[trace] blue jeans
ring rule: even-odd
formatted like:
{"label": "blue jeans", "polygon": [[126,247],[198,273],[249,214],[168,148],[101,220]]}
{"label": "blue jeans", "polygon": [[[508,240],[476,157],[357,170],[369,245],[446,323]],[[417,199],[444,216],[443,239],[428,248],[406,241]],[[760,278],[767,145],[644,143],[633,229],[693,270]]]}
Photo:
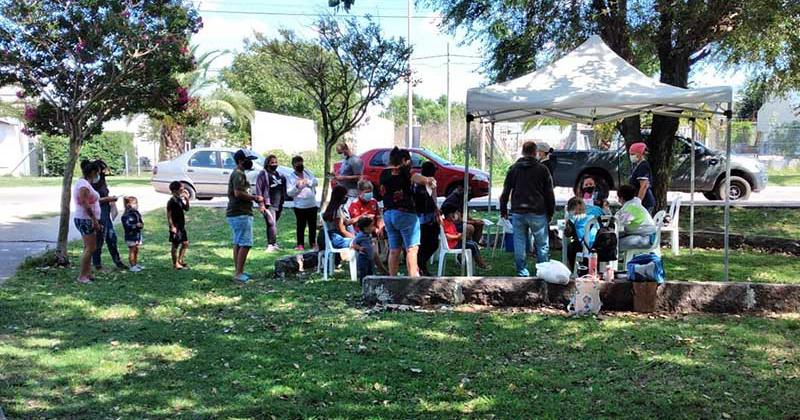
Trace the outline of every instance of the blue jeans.
{"label": "blue jeans", "polygon": [[396,210],[386,210],[384,214],[385,231],[388,238],[389,248],[394,250],[399,249],[408,249],[419,245],[421,240],[420,223],[416,213],[412,213]]}
{"label": "blue jeans", "polygon": [[99,222],[103,228],[103,232],[97,232],[97,246],[95,251],[92,256],[93,265],[98,266],[102,265],[101,257],[104,243],[106,244],[112,259],[115,265],[120,265],[122,263],[117,244],[117,235],[112,221],[110,217],[110,205],[101,205],[101,216]]}
{"label": "blue jeans", "polygon": [[330,233],[330,238],[333,248],[341,249],[344,248],[349,248],[354,238],[347,238],[338,233],[332,232],[334,233]]}
{"label": "blue jeans", "polygon": [[530,275],[526,263],[526,252],[528,245],[531,232],[534,238],[534,245],[538,263],[549,261],[549,237],[548,233],[549,227],[546,215],[528,214],[512,214],[511,217],[513,229],[514,247],[515,264],[518,276],[525,277]]}

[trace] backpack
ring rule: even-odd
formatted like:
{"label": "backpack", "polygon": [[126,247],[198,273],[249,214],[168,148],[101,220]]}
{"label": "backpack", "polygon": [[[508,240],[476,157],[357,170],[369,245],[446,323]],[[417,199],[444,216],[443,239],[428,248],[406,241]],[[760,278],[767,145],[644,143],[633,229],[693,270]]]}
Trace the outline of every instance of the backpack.
{"label": "backpack", "polygon": [[654,281],[660,284],[665,281],[665,272],[661,257],[653,253],[635,255],[627,264],[627,270],[628,280],[636,282],[650,281]]}
{"label": "backpack", "polygon": [[606,262],[615,261],[619,258],[617,254],[618,240],[617,235],[616,235],[612,218],[603,217],[598,218],[599,226],[591,251],[597,253],[598,257],[598,262]]}

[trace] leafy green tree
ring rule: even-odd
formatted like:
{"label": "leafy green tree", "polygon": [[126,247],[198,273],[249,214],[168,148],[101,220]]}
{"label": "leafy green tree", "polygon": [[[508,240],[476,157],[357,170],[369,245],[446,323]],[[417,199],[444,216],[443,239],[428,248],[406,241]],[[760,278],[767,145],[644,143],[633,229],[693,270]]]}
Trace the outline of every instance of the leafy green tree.
{"label": "leafy green tree", "polygon": [[255,34],[254,40],[246,40],[244,51],[235,55],[232,64],[222,72],[222,80],[231,88],[245,93],[253,100],[256,110],[311,119],[321,121],[314,99],[303,92],[295,89],[286,89],[286,81],[281,79],[280,74],[285,74],[289,69],[283,68],[281,62],[274,57],[267,49],[267,45],[273,42],[261,34]]}
{"label": "leafy green tree", "polygon": [[762,76],[757,76],[747,81],[741,93],[741,98],[735,107],[737,116],[741,119],[754,120],[756,119],[758,111],[765,101],[768,94],[769,86],[767,80]]}
{"label": "leafy green tree", "polygon": [[[414,94],[412,97],[414,112],[414,116],[421,125],[436,124],[445,124],[447,121],[447,99],[446,95],[442,95],[436,100],[424,98]],[[401,126],[407,123],[407,95],[400,95],[391,98],[386,110],[382,113],[382,117],[394,119],[395,125]],[[465,115],[465,104],[457,102],[451,102],[451,118],[454,120],[463,120]]]}
{"label": "leafy green tree", "polygon": [[[326,174],[331,170],[330,153],[335,144],[358,125],[365,116],[368,105],[378,103],[400,80],[409,77],[407,62],[412,50],[402,39],[383,37],[380,26],[370,19],[363,26],[354,18],[345,19],[341,23],[329,16],[322,16],[315,25],[318,32],[318,42],[303,41],[290,31],[282,31],[280,40],[267,41],[264,45],[267,51],[280,63],[278,76],[289,86],[313,99],[320,114],[324,154],[323,166]],[[324,181],[322,202],[327,203],[329,183]]]}
{"label": "leafy green tree", "polygon": [[32,1],[0,0],[0,85],[18,83],[26,96],[39,99],[37,106],[26,108],[24,117],[29,131],[67,136],[69,140],[68,157],[65,166],[60,205],[61,209],[57,249],[58,261],[67,265],[67,238],[69,223],[72,176],[81,148],[86,139],[100,131],[104,122],[121,116],[154,109],[179,111],[186,106],[179,82],[172,75],[178,72],[188,72],[195,66],[187,48],[190,36],[201,28],[202,22],[197,12],[189,3],[182,0],[158,0],[139,2],[111,0],[44,0]]}
{"label": "leafy green tree", "polygon": [[[488,73],[497,82],[505,81],[536,69],[583,42],[590,34],[597,33],[620,56],[647,74],[658,73],[660,82],[686,88],[692,67],[706,59],[729,66],[744,65],[754,68],[779,90],[800,84],[800,31],[795,30],[800,24],[800,4],[794,1],[780,0],[749,1],[741,0],[649,0],[645,1],[611,0],[572,1],[565,4],[541,0],[509,0],[487,1],[453,0],[429,0],[425,2],[444,14],[444,26],[450,30],[466,29],[467,41],[480,41],[492,53],[485,64]],[[649,141],[649,160],[653,169],[654,187],[659,207],[664,207],[672,167],[674,135],[678,127],[678,118],[655,115],[652,119],[652,134]],[[623,119],[619,127],[628,144],[640,138],[640,118]]]}

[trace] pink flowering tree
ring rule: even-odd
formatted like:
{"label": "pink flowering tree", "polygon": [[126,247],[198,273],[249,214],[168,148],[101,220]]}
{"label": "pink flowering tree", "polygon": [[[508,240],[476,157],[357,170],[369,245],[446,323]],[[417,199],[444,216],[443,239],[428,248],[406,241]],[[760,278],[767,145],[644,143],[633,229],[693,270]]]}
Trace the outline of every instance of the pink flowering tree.
{"label": "pink flowering tree", "polygon": [[23,115],[28,132],[61,135],[69,137],[69,154],[65,169],[60,203],[61,209],[57,251],[59,262],[68,265],[67,242],[70,214],[71,185],[80,150],[85,140],[101,131],[104,122],[126,115],[158,109],[167,112],[183,112],[190,101],[174,75],[192,70],[195,64],[187,48],[191,35],[202,27],[202,21],[188,0],[155,0],[149,1],[127,0],[44,0],[32,1],[0,0],[0,85],[15,84],[21,87],[21,97],[35,98],[35,105],[28,105]]}

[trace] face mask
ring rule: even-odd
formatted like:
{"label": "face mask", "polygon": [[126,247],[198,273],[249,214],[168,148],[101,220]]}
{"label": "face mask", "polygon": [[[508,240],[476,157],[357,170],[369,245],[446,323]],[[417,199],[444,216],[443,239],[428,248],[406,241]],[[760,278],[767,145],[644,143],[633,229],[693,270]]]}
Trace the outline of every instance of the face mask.
{"label": "face mask", "polygon": [[243,166],[244,170],[252,170],[253,166],[253,161],[249,159],[243,163]]}
{"label": "face mask", "polygon": [[589,194],[593,194],[595,190],[595,187],[593,186],[586,186],[588,187],[584,187],[583,192]]}
{"label": "face mask", "polygon": [[93,177],[91,182],[92,184],[96,184],[100,182],[101,180],[101,176],[98,174]]}
{"label": "face mask", "polygon": [[639,159],[639,157],[635,155],[631,155],[630,158],[631,163],[635,164],[638,163]]}
{"label": "face mask", "polygon": [[304,173],[304,166],[303,164],[299,164],[294,167],[296,172],[302,173],[303,171]]}
{"label": "face mask", "polygon": [[278,165],[269,165],[268,168],[268,170],[272,172],[276,172],[278,167]]}
{"label": "face mask", "polygon": [[130,207],[130,209],[134,210],[138,210],[138,205],[136,204],[132,204],[128,207]]}
{"label": "face mask", "polygon": [[363,192],[362,199],[365,201],[369,201],[373,199],[373,193],[371,192],[365,192],[364,194]]}

